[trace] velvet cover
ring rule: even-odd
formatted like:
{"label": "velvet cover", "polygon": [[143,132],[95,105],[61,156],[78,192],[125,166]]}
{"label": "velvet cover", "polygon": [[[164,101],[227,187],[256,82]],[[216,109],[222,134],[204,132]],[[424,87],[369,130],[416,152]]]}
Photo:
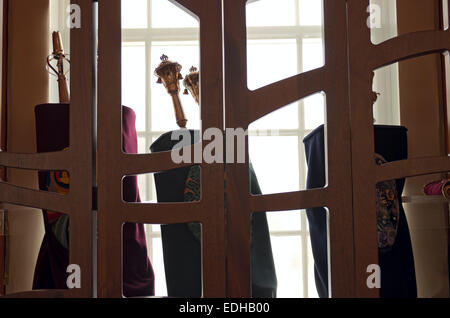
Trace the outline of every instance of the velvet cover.
{"label": "velvet cover", "polygon": [[[381,271],[381,281],[380,298],[417,298],[417,292],[413,253],[407,220],[402,206],[400,203],[400,213],[397,236],[394,245],[389,250],[379,249],[379,260]],[[315,268],[316,287],[321,298],[327,298],[329,293],[328,286],[327,229],[326,210],[323,208],[307,209]],[[324,126],[320,126],[307,136],[304,141],[308,166],[307,183],[307,189],[321,188],[325,186],[325,160],[324,137]],[[385,158],[389,162],[407,159],[407,131],[406,127],[377,125],[374,127],[375,141],[375,152]],[[397,200],[401,201],[405,179],[396,180]],[[374,187],[374,201],[376,197],[376,191]]]}
{"label": "velvet cover", "polygon": [[[147,247],[144,226],[140,224],[129,224],[124,224],[123,233],[123,293],[125,297],[154,296],[154,276],[153,269],[147,254]],[[66,289],[67,269],[69,258],[69,251],[59,243],[49,225],[47,211],[43,211],[45,230],[45,234],[39,254],[35,270],[33,289]],[[43,104],[35,107],[37,139],[37,152],[43,152],[61,151],[69,146],[69,104]],[[137,137],[135,125],[136,115],[131,108],[123,107],[122,135],[123,141],[123,152],[128,153],[137,153]],[[124,178],[123,189],[123,199],[127,202],[140,202],[139,190],[137,183],[137,178],[133,176]],[[39,172],[39,186],[41,190],[45,190],[45,180],[47,172]]]}

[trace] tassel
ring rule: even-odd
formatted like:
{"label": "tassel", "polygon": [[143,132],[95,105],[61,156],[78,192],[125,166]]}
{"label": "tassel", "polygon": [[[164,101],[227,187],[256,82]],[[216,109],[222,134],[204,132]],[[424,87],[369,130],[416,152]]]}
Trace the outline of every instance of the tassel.
{"label": "tassel", "polygon": [[157,81],[158,84],[161,84],[162,82],[161,78],[159,77]]}
{"label": "tassel", "polygon": [[188,95],[189,94],[187,89],[185,89],[183,94],[186,95]]}
{"label": "tassel", "polygon": [[178,78],[180,80],[184,79],[184,78],[181,73],[180,75],[179,73]]}

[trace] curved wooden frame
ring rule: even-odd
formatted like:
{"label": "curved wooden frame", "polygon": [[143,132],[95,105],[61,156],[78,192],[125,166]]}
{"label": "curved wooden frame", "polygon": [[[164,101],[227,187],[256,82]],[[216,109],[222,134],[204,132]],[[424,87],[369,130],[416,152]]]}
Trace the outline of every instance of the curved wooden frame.
{"label": "curved wooden frame", "polygon": [[79,5],[82,13],[82,28],[71,30],[71,87],[72,97],[70,111],[70,146],[68,150],[59,152],[36,154],[16,154],[5,152],[0,152],[0,165],[29,170],[67,170],[70,174],[70,193],[64,196],[59,194],[22,188],[0,181],[0,202],[31,207],[41,209],[49,209],[69,215],[70,219],[70,248],[69,263],[79,265],[81,269],[81,289],[63,290],[47,290],[33,291],[7,295],[10,298],[93,297],[93,277],[92,228],[93,220],[92,205],[93,167],[93,127],[94,84],[92,72],[94,67],[92,0],[72,0],[71,3]]}
{"label": "curved wooden frame", "polygon": [[[353,297],[354,265],[353,244],[351,180],[350,134],[347,67],[346,20],[346,0],[324,1],[324,18],[325,65],[321,68],[306,72],[253,91],[247,88],[246,24],[245,20],[246,0],[224,0],[225,56],[225,75],[226,125],[233,128],[240,127],[247,129],[251,122],[288,104],[320,91],[325,91],[327,103],[327,116],[326,135],[328,171],[328,184],[326,188],[289,193],[255,196],[249,194],[248,164],[226,165],[227,178],[228,216],[228,231],[234,235],[228,238],[228,278],[230,282],[229,295],[233,297],[247,297],[251,294],[250,285],[250,215],[255,212],[293,210],[317,207],[325,207],[329,209],[330,272],[331,296],[336,297]],[[277,167],[275,162],[273,169]]]}
{"label": "curved wooden frame", "polygon": [[[225,223],[223,183],[224,177],[223,164],[202,164],[202,184],[207,186],[202,186],[202,202],[187,204],[168,203],[164,204],[132,204],[122,202],[122,178],[127,175],[164,171],[185,166],[173,164],[169,152],[153,154],[131,155],[122,153],[121,119],[121,0],[99,0],[99,46],[98,163],[98,208],[99,278],[98,291],[99,297],[122,297],[122,225],[127,222],[154,224],[166,224],[192,222],[202,222],[203,292],[204,297],[225,297],[226,282],[225,267]],[[222,13],[221,0],[173,0],[174,4],[182,6],[197,16],[200,23],[201,115],[203,130],[212,127],[223,128],[222,45]]]}
{"label": "curved wooden frame", "polygon": [[[445,157],[415,158],[377,166],[374,161],[374,145],[373,118],[371,95],[372,87],[371,77],[374,70],[380,67],[399,61],[432,53],[441,53],[450,49],[450,30],[422,31],[399,36],[376,45],[371,43],[370,30],[366,25],[367,14],[366,9],[369,5],[369,0],[348,0],[350,83],[351,88],[350,95],[351,110],[352,144],[353,197],[356,277],[356,297],[379,297],[377,289],[368,289],[366,282],[367,276],[366,269],[369,264],[378,264],[378,253],[376,237],[376,207],[373,198],[376,185],[379,181],[395,179],[450,171],[450,158]],[[360,60],[363,55],[365,60]]]}
{"label": "curved wooden frame", "polygon": [[[376,236],[376,217],[367,217],[375,214],[374,188],[379,181],[433,173],[450,171],[450,159],[446,157],[418,158],[377,166],[373,159],[374,148],[371,75],[374,69],[408,58],[450,50],[450,30],[425,31],[404,35],[373,46],[370,40],[370,31],[366,26],[368,0],[324,0],[325,66],[306,72],[253,91],[247,88],[245,0],[170,0],[196,15],[200,20],[201,117],[204,130],[208,128],[248,128],[250,123],[288,104],[320,91],[327,95],[327,117],[326,132],[328,181],[326,188],[287,193],[253,196],[249,193],[249,164],[202,164],[202,190],[202,201],[197,203],[135,204],[122,202],[122,178],[127,175],[164,171],[185,166],[172,163],[169,152],[155,154],[131,155],[122,153],[121,120],[121,0],[99,0],[99,62],[97,175],[98,185],[98,293],[100,297],[122,297],[122,225],[127,222],[158,224],[200,222],[203,226],[203,297],[247,297],[251,296],[250,249],[250,218],[252,213],[303,209],[322,206],[329,209],[330,294],[334,297],[377,297],[379,291],[366,287],[367,265],[378,263]],[[72,51],[72,100],[69,150],[55,153],[25,155],[0,152],[0,165],[24,169],[49,170],[67,170],[71,176],[71,191],[67,196],[21,188],[0,182],[0,201],[63,212],[71,217],[71,237],[70,262],[82,266],[82,289],[39,291],[15,294],[7,297],[93,297],[92,242],[92,220],[93,150],[93,125],[79,125],[93,122],[93,54],[91,0],[72,0],[82,8],[83,27],[71,31]],[[227,179],[227,206],[224,197],[224,179]]]}

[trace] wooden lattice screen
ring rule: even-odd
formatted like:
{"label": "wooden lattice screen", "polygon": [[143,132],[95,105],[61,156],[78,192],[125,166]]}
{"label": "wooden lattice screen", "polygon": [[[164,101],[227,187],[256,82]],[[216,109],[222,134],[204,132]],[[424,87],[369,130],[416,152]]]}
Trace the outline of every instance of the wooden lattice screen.
{"label": "wooden lattice screen", "polygon": [[93,260],[92,245],[93,240],[92,227],[93,219],[92,214],[93,160],[93,130],[94,80],[93,74],[94,64],[92,10],[92,0],[73,0],[72,4],[78,4],[83,12],[83,28],[71,30],[71,88],[70,127],[70,146],[68,150],[53,153],[31,154],[16,154],[5,152],[0,152],[0,166],[30,170],[53,171],[68,171],[70,175],[70,192],[66,195],[22,188],[0,181],[0,202],[23,206],[60,212],[70,216],[70,248],[69,263],[79,265],[81,269],[82,284],[81,289],[32,291],[7,296],[11,297],[92,297]]}
{"label": "wooden lattice screen", "polygon": [[[444,53],[450,49],[450,32],[446,30],[434,30],[405,34],[376,45],[371,43],[370,30],[366,26],[367,9],[369,1],[348,0],[348,27],[349,57],[351,120],[352,154],[354,242],[356,278],[356,285],[355,296],[360,297],[376,296],[378,291],[368,289],[366,285],[367,273],[365,272],[368,264],[378,264],[376,236],[376,218],[370,216],[375,215],[376,207],[373,198],[377,182],[436,173],[445,173],[450,171],[450,157],[440,157],[416,158],[394,162],[378,167],[373,160],[374,148],[373,116],[370,98],[370,92],[372,91],[371,72],[376,69],[399,61],[432,53]],[[440,12],[444,16],[448,16],[448,12]]]}
{"label": "wooden lattice screen", "polygon": [[[163,171],[183,167],[172,162],[170,152],[140,155],[130,155],[122,153],[121,119],[121,0],[99,1],[99,81],[98,130],[98,176],[99,190],[98,194],[99,228],[99,297],[120,297],[122,294],[121,243],[122,224],[128,222],[159,224],[201,222],[203,237],[203,275],[204,297],[217,297],[226,295],[226,269],[224,191],[224,172],[223,165],[202,165],[202,201],[198,203],[127,204],[122,201],[122,180],[123,176]],[[187,1],[178,1],[200,18],[200,42],[208,45],[201,45],[201,93],[202,105],[209,105],[201,108],[201,114],[203,129],[211,127],[223,128],[222,70],[221,11],[221,1],[201,0]]]}
{"label": "wooden lattice screen", "polygon": [[124,222],[135,222],[157,224],[201,222],[203,226],[203,284],[205,297],[224,296],[241,297],[250,296],[250,215],[254,212],[291,210],[325,206],[330,210],[331,270],[331,282],[335,296],[353,296],[354,264],[352,236],[350,125],[349,115],[346,28],[346,1],[325,1],[325,66],[274,84],[253,92],[248,91],[246,83],[246,35],[245,10],[246,0],[224,1],[225,92],[222,83],[222,1],[200,0],[176,1],[199,17],[200,22],[201,72],[201,117],[203,130],[212,127],[223,128],[223,96],[225,96],[225,108],[226,128],[247,128],[251,122],[283,106],[317,92],[323,91],[327,94],[328,140],[328,186],[324,189],[274,195],[267,195],[252,197],[249,193],[248,164],[226,164],[227,192],[227,209],[224,211],[224,167],[220,164],[202,164],[202,202],[191,204],[124,204],[121,199],[121,180],[124,176],[162,171],[182,167],[171,162],[170,153],[138,155],[124,155],[121,150],[121,95],[120,77],[121,54],[120,0],[99,2],[99,124],[98,128],[99,234],[99,296],[121,296],[121,229]]}
{"label": "wooden lattice screen", "polygon": [[[172,0],[198,16],[200,21],[201,115],[203,131],[209,128],[248,128],[250,123],[288,104],[318,92],[326,93],[327,184],[325,188],[298,192],[255,196],[249,194],[248,161],[244,164],[202,164],[202,201],[197,203],[131,204],[122,201],[122,180],[123,176],[165,171],[186,166],[173,163],[169,152],[153,154],[130,155],[122,153],[121,120],[121,0],[99,0],[98,132],[97,147],[98,219],[98,296],[103,297],[122,297],[122,225],[128,222],[162,224],[201,222],[203,233],[202,257],[203,293],[205,297],[245,297],[251,295],[250,272],[250,216],[254,212],[295,210],[316,207],[327,207],[329,211],[330,273],[331,293],[333,297],[377,297],[379,292],[366,286],[367,266],[378,262],[374,191],[378,181],[450,171],[450,159],[446,157],[405,160],[376,167],[373,158],[374,151],[371,74],[374,69],[408,58],[449,50],[450,34],[448,30],[425,31],[400,36],[377,45],[371,43],[367,21],[369,0],[324,0],[324,27],[325,63],[323,67],[297,75],[254,91],[247,89],[245,0]],[[83,10],[83,27],[71,31],[72,63],[71,89],[72,93],[70,150],[58,153],[30,155],[0,153],[0,165],[24,169],[69,171],[71,176],[70,194],[66,197],[22,189],[0,182],[0,201],[40,208],[51,209],[69,214],[71,218],[71,248],[70,263],[81,265],[83,277],[92,277],[92,238],[91,229],[92,181],[92,127],[93,107],[91,0],[76,0]],[[92,296],[91,279],[83,279],[82,289],[69,291],[47,291],[25,294],[33,296]],[[226,190],[227,208],[223,198]]]}
{"label": "wooden lattice screen", "polygon": [[247,87],[247,71],[245,9],[246,1],[224,1],[225,55],[225,107],[227,128],[247,127],[250,123],[275,110],[322,90],[326,94],[327,114],[328,183],[326,188],[299,192],[271,195],[249,196],[248,164],[226,165],[227,179],[231,187],[227,187],[229,202],[228,219],[229,233],[239,233],[228,238],[229,296],[245,296],[250,294],[249,276],[249,257],[241,257],[250,254],[250,246],[241,242],[249,242],[250,214],[254,212],[295,210],[318,207],[327,207],[329,211],[330,228],[331,284],[335,297],[353,296],[354,267],[352,234],[350,130],[349,115],[346,28],[346,1],[324,1],[324,12],[325,65],[318,69],[298,75],[254,91],[249,91]]}

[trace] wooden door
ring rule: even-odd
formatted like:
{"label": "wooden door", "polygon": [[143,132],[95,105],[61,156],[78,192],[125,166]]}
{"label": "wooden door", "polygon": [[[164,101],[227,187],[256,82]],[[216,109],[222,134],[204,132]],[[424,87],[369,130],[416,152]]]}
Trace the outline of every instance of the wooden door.
{"label": "wooden door", "polygon": [[[202,164],[202,201],[194,204],[126,204],[121,199],[121,181],[124,176],[163,171],[183,167],[172,162],[170,152],[140,155],[125,155],[121,148],[121,0],[99,0],[99,63],[98,150],[99,218],[99,297],[122,297],[121,262],[121,226],[127,222],[162,224],[201,222],[203,226],[203,296],[208,297],[247,297],[251,296],[250,271],[250,217],[253,212],[275,211],[325,206],[330,209],[331,277],[334,297],[353,296],[354,279],[353,238],[351,200],[351,170],[346,28],[346,0],[325,1],[325,30],[326,62],[324,67],[274,84],[250,93],[246,87],[246,49],[245,0],[180,0],[174,1],[196,15],[200,19],[201,81],[201,110],[202,132],[209,128],[247,128],[251,122],[285,105],[314,93],[324,91],[327,95],[328,186],[324,189],[253,197],[249,194],[249,164]],[[224,42],[225,66],[222,71],[222,44]],[[224,20],[224,38],[222,43],[222,12]],[[226,209],[223,201],[225,192],[227,197]],[[223,187],[226,173],[227,190]],[[223,91],[223,78],[225,78],[225,91]]]}
{"label": "wooden door", "polygon": [[[324,92],[326,96],[326,115],[327,187],[319,189],[270,195],[251,196],[249,192],[248,163],[248,149],[246,149],[246,164],[226,164],[228,208],[228,233],[235,233],[228,237],[228,291],[227,295],[233,297],[248,297],[250,293],[250,217],[252,213],[284,211],[320,207],[327,207],[329,211],[329,254],[331,294],[334,297],[351,297],[354,293],[354,265],[352,215],[350,136],[346,34],[347,30],[346,11],[346,0],[324,1],[325,66],[278,82],[251,92],[247,87],[247,72],[245,7],[247,0],[224,0],[225,87],[225,105],[226,127],[247,129],[252,122],[286,105],[318,92]],[[276,162],[273,169],[277,168]]]}
{"label": "wooden door", "polygon": [[373,198],[377,183],[387,180],[393,180],[436,173],[445,173],[450,171],[450,159],[446,156],[433,156],[425,158],[413,158],[377,166],[374,160],[374,143],[373,116],[371,95],[372,89],[372,72],[376,69],[400,61],[432,53],[441,53],[449,50],[450,36],[449,31],[442,29],[404,34],[376,45],[371,42],[370,30],[367,26],[367,9],[370,1],[348,0],[349,79],[350,85],[352,151],[353,209],[356,281],[355,297],[378,297],[378,290],[367,288],[367,266],[371,264],[378,264],[377,234],[376,213],[376,202]]}
{"label": "wooden door", "polygon": [[[6,134],[7,130],[6,123],[6,72],[7,52],[6,48],[7,40],[7,14],[8,10],[7,5],[8,1],[1,1],[0,4],[2,11],[1,37],[2,48],[1,73],[1,90],[0,121],[0,151],[6,151]],[[0,217],[1,226],[0,233],[0,296],[5,295],[5,274],[6,242],[6,238],[4,235],[4,213]],[[6,171],[4,167],[0,167],[0,180],[6,181]]]}
{"label": "wooden door", "polygon": [[82,27],[71,29],[71,93],[72,97],[70,111],[70,145],[68,150],[50,153],[28,154],[20,154],[4,152],[0,152],[0,166],[39,171],[68,171],[70,175],[70,193],[65,196],[55,193],[32,190],[11,185],[4,181],[0,182],[0,202],[5,203],[61,212],[70,216],[70,242],[69,263],[80,266],[81,272],[81,289],[49,290],[33,291],[10,295],[7,297],[93,297],[93,261],[92,247],[93,233],[92,229],[93,219],[92,209],[93,165],[93,112],[94,93],[93,70],[94,62],[92,4],[92,0],[73,0],[72,5],[78,5],[82,13]]}

